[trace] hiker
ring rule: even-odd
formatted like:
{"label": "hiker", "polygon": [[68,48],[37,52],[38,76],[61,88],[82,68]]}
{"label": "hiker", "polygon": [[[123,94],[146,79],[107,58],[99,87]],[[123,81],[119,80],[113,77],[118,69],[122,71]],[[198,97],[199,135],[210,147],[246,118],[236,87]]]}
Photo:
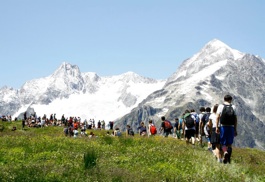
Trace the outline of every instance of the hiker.
{"label": "hiker", "polygon": [[45,125],[46,117],[42,117],[41,120],[40,126],[42,129]]}
{"label": "hiker", "polygon": [[205,135],[206,141],[207,139],[208,149],[210,151],[212,151],[212,148],[210,140],[211,140],[211,135],[209,123],[209,118],[211,114],[211,109],[212,108],[208,107],[204,110],[206,111],[202,119],[203,124],[202,128],[203,126],[202,130],[203,128],[203,132]]}
{"label": "hiker", "polygon": [[88,129],[91,130],[92,128],[92,119],[90,119],[88,123]]}
{"label": "hiker", "polygon": [[196,122],[194,116],[189,112],[191,111],[187,110],[185,112],[183,124],[185,128],[185,134],[186,144],[189,144],[190,140],[191,140],[192,145],[195,145],[195,128]]}
{"label": "hiker", "polygon": [[79,126],[77,121],[74,121],[73,128],[74,126],[74,130],[78,130]]}
{"label": "hiker", "polygon": [[25,126],[25,121],[27,120],[22,119],[22,130],[24,130]]}
{"label": "hiker", "polygon": [[113,135],[116,136],[121,137],[122,135],[122,134],[119,128],[118,127],[116,128],[115,129],[113,132]]}
{"label": "hiker", "polygon": [[202,119],[204,115],[206,110],[205,111],[205,107],[201,107],[200,109],[199,120],[200,118],[199,125],[199,138],[200,142],[199,140],[201,147],[202,145],[202,138],[205,134],[204,135],[204,130],[202,129],[203,127],[203,123]]}
{"label": "hiker", "polygon": [[68,127],[68,134],[70,137],[74,136],[74,129],[70,124]]}
{"label": "hiker", "polygon": [[92,119],[92,129],[95,129],[95,121],[96,120]]}
{"label": "hiker", "polygon": [[160,129],[160,133],[161,133],[163,129],[164,134],[163,132],[164,137],[168,137],[169,134],[172,134],[172,131],[170,131],[174,128],[173,127],[170,121],[166,120],[164,115],[163,117],[162,115],[161,119],[162,121]]}
{"label": "hiker", "polygon": [[[222,163],[222,161],[220,149],[220,134],[219,134],[215,132],[216,130],[216,114],[218,106],[218,104],[215,104],[213,108],[213,112],[211,114],[209,118],[209,122],[208,123],[210,127],[211,135],[211,139],[210,141],[212,145],[212,150],[214,154],[217,159],[218,162]],[[218,128],[220,129],[220,122]]]}
{"label": "hiker", "polygon": [[175,118],[174,131],[175,136],[176,134],[176,138],[180,139],[180,128],[179,119],[177,118]]}
{"label": "hiker", "polygon": [[183,125],[184,121],[183,123],[185,113],[183,113],[180,118],[179,121],[179,126],[180,130],[179,128],[180,135],[180,139],[183,140],[184,136],[185,127]]}
{"label": "hiker", "polygon": [[26,122],[27,118],[27,112],[24,112],[24,119]]}
{"label": "hiker", "polygon": [[54,119],[53,116],[53,114],[51,114],[50,117],[50,122],[52,123]]}
{"label": "hiker", "polygon": [[199,115],[194,111],[196,110],[192,109],[190,111],[191,113],[194,117],[196,122],[195,129],[195,136],[197,141],[200,141],[199,136],[199,126],[200,120]]}
{"label": "hiker", "polygon": [[62,123],[65,125],[65,120],[66,122],[65,118],[64,113],[61,118]]}
{"label": "hiker", "polygon": [[110,130],[113,130],[114,122],[113,121],[109,121],[109,124]]}
{"label": "hiker", "polygon": [[134,132],[132,128],[131,129],[130,125],[127,125],[126,136],[134,136]]}
{"label": "hiker", "polygon": [[101,121],[99,120],[97,124],[97,128],[100,129],[101,129]]}
{"label": "hiker", "polygon": [[87,136],[86,127],[84,124],[82,124],[81,129],[81,134],[80,132],[81,136]]}
{"label": "hiker", "polygon": [[148,129],[148,133],[147,131],[148,137],[153,136],[157,134],[157,129],[152,120],[149,120]]}
{"label": "hiker", "polygon": [[102,129],[105,130],[105,121],[103,120],[101,121]]}
{"label": "hiker", "polygon": [[224,95],[224,104],[220,104],[217,109],[216,126],[217,126],[221,125],[220,129],[216,127],[216,133],[220,134],[220,143],[222,146],[222,150],[224,154],[223,163],[226,164],[227,162],[230,163],[232,152],[232,147],[233,141],[235,136],[237,136],[237,112],[236,108],[232,103],[232,96],[228,95]]}
{"label": "hiker", "polygon": [[79,132],[77,128],[76,130],[75,127],[73,131],[74,138],[78,137]]}
{"label": "hiker", "polygon": [[147,130],[145,125],[144,122],[142,122],[140,123],[140,127],[138,127],[138,128],[140,136],[146,136],[147,134]]}

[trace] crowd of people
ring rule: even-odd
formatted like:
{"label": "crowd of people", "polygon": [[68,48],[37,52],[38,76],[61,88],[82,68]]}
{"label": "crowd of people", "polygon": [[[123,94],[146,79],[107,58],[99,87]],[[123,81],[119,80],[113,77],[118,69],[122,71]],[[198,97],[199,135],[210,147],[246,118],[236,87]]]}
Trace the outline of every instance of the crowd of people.
{"label": "crowd of people", "polygon": [[[236,107],[232,103],[232,97],[229,95],[224,95],[224,104],[217,104],[213,106],[213,110],[211,107],[200,107],[200,113],[196,113],[194,109],[186,110],[179,118],[175,118],[175,124],[165,118],[163,115],[161,118],[161,127],[157,130],[152,120],[150,120],[147,127],[142,121],[139,128],[138,128],[140,136],[146,136],[151,137],[157,134],[163,133],[163,137],[173,136],[176,138],[183,140],[186,140],[187,145],[191,143],[193,146],[197,141],[199,145],[203,146],[203,139],[205,138],[208,146],[208,150],[213,153],[218,162],[226,164],[231,162],[232,148],[233,141],[235,136],[237,136],[237,114]],[[131,136],[135,135],[134,134],[129,124],[127,125],[126,135]]]}
{"label": "crowd of people", "polygon": [[10,115],[3,115],[1,116],[0,117],[1,122],[2,121],[6,121],[11,122],[12,120],[12,116]]}
{"label": "crowd of people", "polygon": [[[237,113],[236,108],[232,103],[232,98],[229,94],[224,97],[224,103],[214,105],[212,110],[211,107],[200,107],[200,113],[196,113],[194,109],[186,110],[179,118],[175,118],[173,123],[165,118],[165,116],[161,116],[161,125],[157,128],[151,119],[145,126],[145,122],[141,122],[135,133],[129,124],[124,135],[128,136],[133,136],[137,133],[139,136],[146,137],[151,137],[161,133],[165,137],[171,136],[181,140],[185,140],[187,144],[195,145],[196,141],[199,145],[203,146],[203,139],[205,138],[208,146],[208,150],[214,154],[218,162],[226,164],[231,162],[232,146],[234,138],[237,134]],[[51,114],[49,118],[45,115],[41,118],[33,114],[28,118],[25,111],[22,123],[23,130],[25,126],[32,127],[58,126],[62,126],[64,127],[63,131],[65,136],[75,137],[82,136],[87,136],[91,138],[96,137],[93,131],[96,129],[105,130],[107,125],[107,135],[114,136],[122,136],[122,132],[118,127],[114,128],[114,122],[109,120],[108,124],[103,120],[97,122],[93,119],[83,120],[79,117],[72,117],[66,118],[63,114],[60,120],[56,119],[56,114]]]}
{"label": "crowd of people", "polygon": [[185,138],[187,144],[192,143],[194,146],[196,141],[201,145],[204,136],[206,138],[208,145],[208,150],[212,152],[216,158],[218,162],[226,164],[231,162],[232,149],[232,145],[234,141],[234,137],[237,136],[237,112],[236,108],[232,103],[232,97],[229,95],[224,95],[224,104],[217,104],[213,106],[213,110],[211,107],[200,107],[200,113],[196,113],[194,109],[188,110],[185,111],[180,118],[176,118],[174,126],[169,121],[165,120],[165,116],[161,118],[162,122],[161,126],[160,131],[164,130],[164,136],[167,137],[172,131],[172,127],[176,137],[180,139]]}

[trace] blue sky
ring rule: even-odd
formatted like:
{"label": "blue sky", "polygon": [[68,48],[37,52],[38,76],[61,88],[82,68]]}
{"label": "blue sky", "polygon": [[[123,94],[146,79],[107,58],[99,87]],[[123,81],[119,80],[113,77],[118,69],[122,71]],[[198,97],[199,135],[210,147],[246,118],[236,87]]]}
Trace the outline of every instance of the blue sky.
{"label": "blue sky", "polygon": [[110,76],[132,71],[140,75],[158,79],[165,79],[175,72],[182,62],[196,53],[208,42],[215,38],[242,52],[254,54],[265,58],[265,12],[265,1],[259,0],[226,0],[222,1],[214,0],[130,0],[50,0],[0,0],[0,54],[1,72],[0,87],[5,85],[19,89],[26,81],[51,75],[64,61],[80,66],[81,72],[95,72],[100,76]]}

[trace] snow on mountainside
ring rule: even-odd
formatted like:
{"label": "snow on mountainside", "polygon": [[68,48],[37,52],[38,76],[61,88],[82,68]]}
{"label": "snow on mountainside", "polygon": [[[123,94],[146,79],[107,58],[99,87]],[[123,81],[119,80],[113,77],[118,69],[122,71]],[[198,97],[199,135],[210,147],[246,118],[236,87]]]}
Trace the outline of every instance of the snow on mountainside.
{"label": "snow on mountainside", "polygon": [[[21,113],[26,111],[28,107],[34,108],[38,116],[41,116],[45,114],[49,116],[51,114],[56,113],[59,118],[63,113],[67,116],[79,116],[84,119],[88,119],[92,118],[97,119],[113,120],[126,114],[129,113],[132,108],[135,107],[152,92],[163,87],[165,80],[156,80],[140,76],[132,72],[129,72],[119,75],[107,77],[100,77],[95,73],[91,72],[85,73],[81,73],[78,66],[69,64],[64,62],[53,74],[47,77],[33,80],[27,82],[18,90],[16,90],[5,88],[0,89],[0,96],[1,100],[0,105],[2,114],[12,114],[15,118]],[[17,106],[13,110],[8,104],[15,100]]]}
{"label": "snow on mountainside", "polygon": [[265,140],[263,136],[265,132],[265,68],[265,64],[263,59],[253,55],[242,53],[229,47],[225,44],[218,40],[214,39],[205,45],[199,52],[189,59],[185,60],[171,77],[167,81],[163,88],[150,94],[149,96],[128,114],[117,121],[119,127],[125,129],[126,124],[130,124],[136,129],[141,121],[145,121],[147,125],[149,119],[153,119],[158,126],[160,125],[160,117],[164,115],[169,119],[173,121],[175,117],[180,117],[183,112],[187,109],[195,109],[198,113],[201,106],[208,107],[213,107],[214,105],[223,103],[223,99],[224,95],[229,94],[234,98],[233,104],[238,108],[238,118],[239,124],[238,129],[240,134],[237,138],[236,146],[251,147],[255,147],[265,149]]}
{"label": "snow on mountainside", "polygon": [[[214,39],[205,45],[199,52],[189,59],[186,60],[175,73],[168,80],[168,82],[170,82],[177,79],[182,77],[186,77],[192,75],[194,76],[193,73],[202,71],[205,73],[202,73],[204,77],[208,75],[211,75],[211,73],[206,73],[203,69],[209,66],[212,66],[221,61],[222,63],[218,63],[221,64],[226,64],[225,61],[230,60],[234,60],[241,59],[244,55],[244,54],[238,51],[231,48],[222,42],[216,39]],[[196,75],[199,76],[201,75]]]}

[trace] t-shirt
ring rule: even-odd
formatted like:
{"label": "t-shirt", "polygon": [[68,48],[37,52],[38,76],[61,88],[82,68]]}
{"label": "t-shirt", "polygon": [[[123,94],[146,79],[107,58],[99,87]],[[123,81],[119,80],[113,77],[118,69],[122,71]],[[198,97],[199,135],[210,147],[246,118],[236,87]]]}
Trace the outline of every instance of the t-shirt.
{"label": "t-shirt", "polygon": [[[213,121],[212,122],[212,128],[216,128],[216,116],[217,118],[216,113],[211,113],[211,116],[210,114],[209,120]],[[219,128],[220,126],[220,121],[219,123]]]}
{"label": "t-shirt", "polygon": [[[220,104],[217,109],[217,110],[216,114],[220,114],[221,116],[223,109],[224,105],[222,104]],[[233,105],[232,105],[235,115],[237,115],[236,107]],[[227,105],[231,105],[229,103],[226,102],[223,104]]]}
{"label": "t-shirt", "polygon": [[178,130],[179,122],[180,121],[176,121],[174,125],[174,129],[175,127],[177,131]]}
{"label": "t-shirt", "polygon": [[142,126],[139,127],[140,133],[141,134],[144,132],[146,132],[146,127]]}

